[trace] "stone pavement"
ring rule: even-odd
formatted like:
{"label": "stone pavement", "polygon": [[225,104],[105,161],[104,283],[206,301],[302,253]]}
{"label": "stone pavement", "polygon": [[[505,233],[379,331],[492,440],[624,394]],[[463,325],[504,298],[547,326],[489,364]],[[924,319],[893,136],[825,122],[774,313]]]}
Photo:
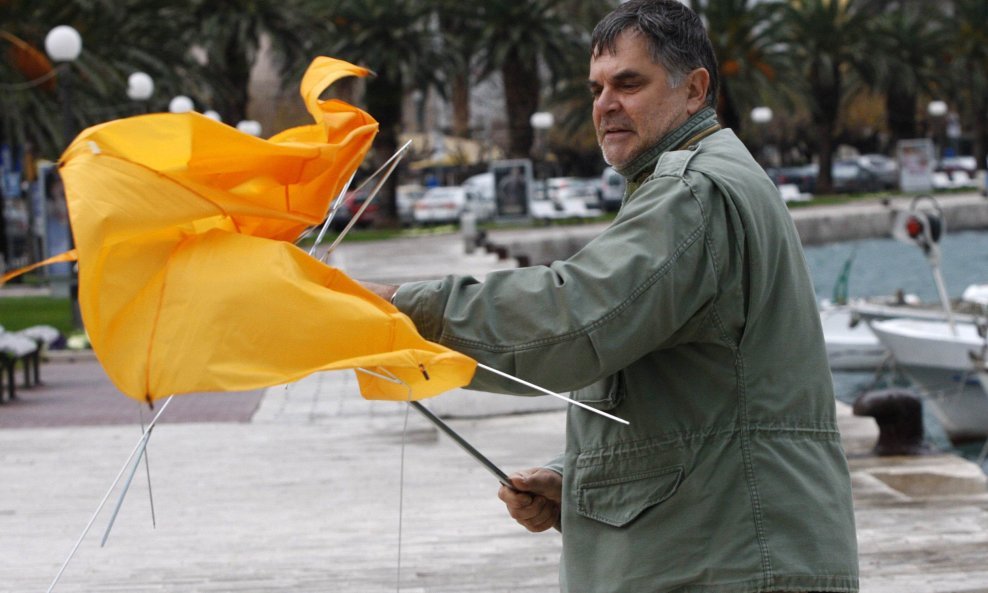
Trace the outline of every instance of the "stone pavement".
{"label": "stone pavement", "polygon": [[[560,543],[557,533],[529,534],[509,520],[495,495],[497,483],[470,457],[404,405],[360,399],[352,372],[321,373],[263,392],[224,396],[225,415],[210,410],[218,396],[180,396],[163,415],[184,420],[157,426],[148,452],[157,526],[152,528],[146,472],[140,469],[104,549],[98,543],[117,496],[113,495],[54,591],[201,592],[219,593],[355,591],[548,593],[556,590]],[[45,591],[140,435],[137,420],[118,425],[105,378],[93,360],[51,361],[42,368],[43,387],[22,391],[17,407],[0,406],[0,415],[21,413],[18,427],[0,428],[0,593]],[[984,476],[973,465],[951,456],[876,459],[867,454],[877,435],[871,418],[855,418],[841,405],[841,426],[853,473],[864,593],[969,593],[988,590],[988,506]],[[507,471],[540,463],[561,450],[564,416],[553,398],[511,398],[452,391],[427,402],[435,411],[455,416],[449,424]],[[480,275],[510,265],[487,254],[462,255],[462,244],[456,236],[410,241],[399,248],[355,242],[343,245],[332,261],[360,279],[399,280],[414,274],[397,256],[418,258],[419,273],[433,275],[470,269]],[[82,417],[78,402],[99,400],[106,423]],[[533,406],[525,414],[507,414],[519,400]],[[119,399],[124,415],[136,416],[130,401]],[[75,406],[76,413],[58,411],[59,406]]]}
{"label": "stone pavement", "polygon": [[[0,405],[0,429],[75,426],[98,426],[116,424],[138,424],[149,421],[154,414],[145,404],[127,399],[116,389],[90,353],[76,354],[67,353],[52,353],[42,368],[42,386],[31,388],[18,388],[18,399]],[[193,394],[174,400],[160,422],[249,422],[260,403],[263,390],[241,393],[215,393]]]}

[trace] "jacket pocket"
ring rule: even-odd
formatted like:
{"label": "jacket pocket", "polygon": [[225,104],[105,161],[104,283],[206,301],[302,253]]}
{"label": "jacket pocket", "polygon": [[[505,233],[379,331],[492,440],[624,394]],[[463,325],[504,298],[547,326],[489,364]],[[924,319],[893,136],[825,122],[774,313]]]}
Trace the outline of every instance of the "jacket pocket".
{"label": "jacket pocket", "polygon": [[623,373],[618,372],[603,379],[587,387],[572,392],[571,397],[575,400],[601,410],[608,410],[614,408],[623,400],[625,393],[625,382]]}
{"label": "jacket pocket", "polygon": [[576,487],[577,513],[585,517],[616,527],[621,527],[631,522],[647,509],[664,501],[675,493],[683,477],[683,466],[677,465],[592,481],[581,481],[578,474]]}

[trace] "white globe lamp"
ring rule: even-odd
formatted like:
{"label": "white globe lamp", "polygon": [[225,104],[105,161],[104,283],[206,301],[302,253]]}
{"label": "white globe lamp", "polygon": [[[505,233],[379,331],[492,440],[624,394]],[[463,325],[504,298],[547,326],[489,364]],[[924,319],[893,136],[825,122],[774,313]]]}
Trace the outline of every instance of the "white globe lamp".
{"label": "white globe lamp", "polygon": [[152,78],[147,74],[143,72],[133,72],[128,78],[127,94],[130,99],[137,101],[146,101],[151,97],[154,91],[154,83]]}
{"label": "white globe lamp", "polygon": [[194,107],[194,102],[188,97],[183,95],[179,95],[173,98],[172,98],[169,104],[169,111],[172,113],[185,113],[193,111]]}
{"label": "white globe lamp", "polygon": [[57,62],[70,62],[76,60],[81,53],[82,47],[82,39],[77,30],[70,26],[66,25],[59,25],[50,30],[45,39],[45,48],[46,52],[51,59]]}

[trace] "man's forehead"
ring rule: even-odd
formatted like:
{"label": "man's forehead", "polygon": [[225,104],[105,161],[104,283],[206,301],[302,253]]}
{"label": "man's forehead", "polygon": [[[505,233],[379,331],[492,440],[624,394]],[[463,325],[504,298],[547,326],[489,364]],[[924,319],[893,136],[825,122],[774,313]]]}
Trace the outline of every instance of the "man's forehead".
{"label": "man's forehead", "polygon": [[613,44],[599,47],[591,55],[590,63],[591,71],[596,65],[599,69],[602,65],[610,69],[623,69],[627,67],[633,67],[645,72],[649,67],[656,65],[651,54],[647,41],[639,34],[634,34],[626,32],[616,38]]}
{"label": "man's forehead", "polygon": [[591,59],[588,77],[592,83],[596,80],[602,82],[606,80],[626,80],[634,78],[649,78],[660,74],[664,69],[662,65],[653,61],[649,51],[635,51],[639,48],[625,48],[625,51],[619,51],[615,53],[605,52]]}

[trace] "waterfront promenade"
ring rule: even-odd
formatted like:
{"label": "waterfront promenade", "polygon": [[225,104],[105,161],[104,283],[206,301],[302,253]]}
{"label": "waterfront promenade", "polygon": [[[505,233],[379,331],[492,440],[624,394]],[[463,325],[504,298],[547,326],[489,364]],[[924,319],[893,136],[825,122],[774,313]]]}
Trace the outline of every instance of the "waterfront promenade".
{"label": "waterfront promenade", "polygon": [[[498,592],[549,593],[556,590],[560,538],[554,533],[529,534],[506,517],[493,479],[457,446],[400,403],[363,401],[351,372],[320,373],[289,385],[243,394],[182,396],[166,411],[151,441],[150,464],[157,527],[152,528],[146,474],[140,470],[105,547],[98,544],[117,495],[112,497],[54,591],[199,592]],[[139,436],[140,405],[117,393],[91,356],[51,359],[43,366],[41,387],[19,391],[20,400],[0,407],[0,593],[45,591]],[[865,593],[988,593],[988,498],[984,475],[971,463],[944,454],[913,458],[873,458],[869,453],[877,434],[873,419],[852,417],[846,406],[840,406],[840,425],[852,470],[863,588]],[[508,472],[546,460],[562,448],[564,420],[559,403],[550,398],[521,399],[456,390],[426,403]],[[480,275],[516,264],[480,250],[465,255],[461,237],[448,235],[377,243],[345,242],[330,262],[358,278],[392,281],[462,272]]]}

